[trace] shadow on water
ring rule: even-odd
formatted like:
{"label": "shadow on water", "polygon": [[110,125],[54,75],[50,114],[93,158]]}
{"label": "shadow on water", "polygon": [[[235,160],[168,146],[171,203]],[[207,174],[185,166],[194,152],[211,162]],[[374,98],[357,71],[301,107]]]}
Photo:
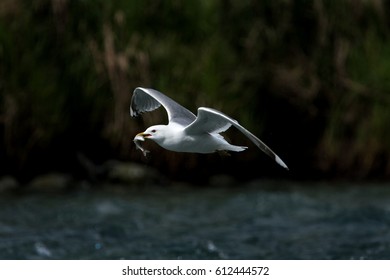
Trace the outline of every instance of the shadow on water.
{"label": "shadow on water", "polygon": [[59,195],[50,194],[4,195],[0,197],[2,208],[0,212],[0,259],[7,259],[390,259],[390,185],[383,184],[359,186],[350,184],[335,186],[324,184],[303,184],[287,182],[257,181],[237,187],[194,188],[190,187],[148,188],[144,190],[105,189],[98,191],[82,191]]}

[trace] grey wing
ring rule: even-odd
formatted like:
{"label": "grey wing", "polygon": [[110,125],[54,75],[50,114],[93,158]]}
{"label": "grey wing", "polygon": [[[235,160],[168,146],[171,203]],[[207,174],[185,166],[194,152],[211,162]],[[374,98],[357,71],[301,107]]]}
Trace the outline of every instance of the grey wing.
{"label": "grey wing", "polygon": [[223,113],[211,108],[199,107],[198,112],[197,119],[192,123],[185,128],[186,132],[189,134],[216,133],[222,132],[229,128],[232,124],[235,127],[251,140],[256,146],[273,159],[280,165],[285,168],[288,169],[287,165],[264,143],[257,137],[238,123],[237,121],[231,118]]}
{"label": "grey wing", "polygon": [[130,108],[130,115],[133,117],[143,113],[152,111],[158,108],[162,105],[166,109],[168,116],[169,122],[175,122],[184,126],[188,125],[196,119],[196,117],[193,113],[162,93],[158,91],[153,89],[137,87],[134,91],[132,96]]}

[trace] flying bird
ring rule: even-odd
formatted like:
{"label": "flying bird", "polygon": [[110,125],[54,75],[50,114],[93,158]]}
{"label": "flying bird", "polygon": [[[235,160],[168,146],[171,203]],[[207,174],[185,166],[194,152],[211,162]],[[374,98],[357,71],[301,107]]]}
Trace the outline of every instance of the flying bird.
{"label": "flying bird", "polygon": [[225,140],[221,133],[233,126],[240,131],[247,137],[261,150],[269,156],[281,166],[288,170],[287,165],[265,144],[257,137],[232,118],[221,112],[215,109],[204,107],[199,107],[196,116],[190,111],[159,91],[148,88],[137,87],[134,91],[132,96],[130,108],[130,115],[134,117],[146,112],[152,111],[158,108],[162,105],[168,113],[168,125],[154,125],[148,128],[143,132],[137,134],[134,139],[137,148],[141,150],[145,156],[148,151],[140,146],[140,141],[144,141],[148,139],[152,140],[162,147],[168,150],[178,152],[201,153],[205,154],[209,153],[230,151],[239,152],[244,151],[248,147],[232,145]]}

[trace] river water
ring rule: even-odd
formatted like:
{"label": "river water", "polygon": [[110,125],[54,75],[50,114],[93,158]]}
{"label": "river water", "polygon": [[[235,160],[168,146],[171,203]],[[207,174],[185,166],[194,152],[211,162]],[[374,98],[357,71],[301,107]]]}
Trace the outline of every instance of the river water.
{"label": "river water", "polygon": [[390,259],[390,184],[341,184],[256,181],[232,187],[192,187],[188,186],[150,187],[131,189],[115,186],[107,186],[98,190],[81,190],[61,194],[33,193],[0,195],[0,259],[289,259]]}

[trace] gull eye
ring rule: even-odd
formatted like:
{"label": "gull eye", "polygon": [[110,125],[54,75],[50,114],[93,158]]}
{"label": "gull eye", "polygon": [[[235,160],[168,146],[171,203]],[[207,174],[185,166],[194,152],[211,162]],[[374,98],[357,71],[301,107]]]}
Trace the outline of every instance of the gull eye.
{"label": "gull eye", "polygon": [[155,133],[157,131],[154,129],[150,131],[153,133]]}

